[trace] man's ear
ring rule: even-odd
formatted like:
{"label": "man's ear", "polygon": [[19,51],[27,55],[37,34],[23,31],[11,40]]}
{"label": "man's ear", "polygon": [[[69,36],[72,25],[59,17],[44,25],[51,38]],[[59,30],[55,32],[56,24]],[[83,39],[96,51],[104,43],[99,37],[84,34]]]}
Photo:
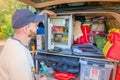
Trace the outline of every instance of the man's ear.
{"label": "man's ear", "polygon": [[28,26],[24,26],[23,29],[26,34],[30,31],[29,30]]}

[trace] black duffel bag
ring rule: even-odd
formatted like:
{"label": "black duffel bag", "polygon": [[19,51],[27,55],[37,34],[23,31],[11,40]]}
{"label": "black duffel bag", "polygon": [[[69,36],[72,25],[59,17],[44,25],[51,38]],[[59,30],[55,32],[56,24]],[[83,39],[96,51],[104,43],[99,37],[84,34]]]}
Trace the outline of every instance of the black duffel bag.
{"label": "black duffel bag", "polygon": [[35,59],[39,61],[39,63],[42,61],[44,61],[47,66],[50,67],[51,67],[55,70],[57,70],[67,72],[78,73],[80,68],[79,65],[79,59],[78,58],[66,57],[61,56],[47,55],[38,55],[34,57],[36,58]]}

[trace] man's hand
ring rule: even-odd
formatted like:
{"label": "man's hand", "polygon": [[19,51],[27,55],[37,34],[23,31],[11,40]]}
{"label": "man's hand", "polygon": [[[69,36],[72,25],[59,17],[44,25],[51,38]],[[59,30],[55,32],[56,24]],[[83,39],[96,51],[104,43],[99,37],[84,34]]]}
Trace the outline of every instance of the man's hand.
{"label": "man's hand", "polygon": [[58,15],[54,12],[49,10],[41,10],[43,11],[39,14],[41,15],[45,14],[45,13],[49,15],[51,17],[56,17]]}

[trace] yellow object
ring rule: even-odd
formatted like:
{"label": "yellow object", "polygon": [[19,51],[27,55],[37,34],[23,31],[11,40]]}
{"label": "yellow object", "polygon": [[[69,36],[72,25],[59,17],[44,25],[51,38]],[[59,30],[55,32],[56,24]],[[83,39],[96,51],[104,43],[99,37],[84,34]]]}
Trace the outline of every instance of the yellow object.
{"label": "yellow object", "polygon": [[31,47],[32,51],[32,57],[34,57],[35,46],[33,46]]}
{"label": "yellow object", "polygon": [[110,43],[110,41],[107,41],[107,42],[104,47],[103,49],[103,53],[106,58],[107,53],[109,49],[109,48],[114,44]]}
{"label": "yellow object", "polygon": [[103,49],[103,53],[105,57],[111,59],[120,60],[120,53],[119,55],[120,51],[120,45],[119,47],[120,43],[120,38],[119,40],[120,36],[120,29],[111,29],[109,32],[108,36],[107,37],[108,40]]}
{"label": "yellow object", "polygon": [[113,32],[120,32],[120,30],[115,28],[112,29],[108,31],[110,32],[108,33]]}
{"label": "yellow object", "polygon": [[[32,47],[31,45],[32,53],[32,57],[34,57],[35,48],[34,44]],[[36,73],[36,68],[35,69],[34,67],[33,72]],[[34,80],[36,80],[35,76],[34,75]]]}
{"label": "yellow object", "polygon": [[90,23],[86,23],[82,24],[82,26],[90,26],[92,24]]}
{"label": "yellow object", "polygon": [[66,36],[65,36],[62,38],[62,42],[67,42],[68,41],[68,37]]}
{"label": "yellow object", "polygon": [[36,69],[34,68],[33,72],[36,73]]}

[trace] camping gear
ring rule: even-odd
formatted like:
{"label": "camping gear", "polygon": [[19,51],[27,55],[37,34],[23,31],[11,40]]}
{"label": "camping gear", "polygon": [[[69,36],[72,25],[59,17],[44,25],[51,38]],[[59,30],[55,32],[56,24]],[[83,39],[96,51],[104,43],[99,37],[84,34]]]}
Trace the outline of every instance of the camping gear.
{"label": "camping gear", "polygon": [[52,67],[54,70],[58,70],[63,72],[67,72],[78,73],[79,71],[79,59],[78,58],[64,57],[60,56],[46,55],[41,55],[43,54],[35,56],[35,60],[38,60],[39,62],[40,63],[44,61],[45,63],[48,67]]}
{"label": "camping gear", "polygon": [[109,80],[111,72],[111,71],[114,67],[114,64],[113,66],[112,62],[103,61],[88,59],[82,59],[84,58],[80,59],[81,66],[80,64],[81,68],[80,66],[80,74],[81,72],[80,77],[81,75],[80,80]]}
{"label": "camping gear", "polygon": [[108,39],[108,40],[103,49],[103,53],[106,58],[115,59],[116,60],[120,60],[120,29],[114,29],[110,30],[110,31],[107,37]]}
{"label": "camping gear", "polygon": [[101,57],[103,57],[102,51],[95,46],[91,44],[75,44],[77,45],[73,45],[72,48],[72,53],[75,55],[88,56]]}
{"label": "camping gear", "polygon": [[102,50],[104,46],[107,41],[107,38],[104,36],[100,35],[96,35],[95,38],[95,43],[100,50]]}
{"label": "camping gear", "polygon": [[91,31],[104,31],[105,30],[105,26],[103,22],[101,21],[97,22],[99,23],[93,23],[91,27]]}
{"label": "camping gear", "polygon": [[76,44],[86,44],[90,43],[90,26],[81,26],[82,31],[83,35],[84,36],[79,37],[76,41],[73,42]]}
{"label": "camping gear", "polygon": [[120,64],[118,64],[117,67],[115,80],[120,80]]}
{"label": "camping gear", "polygon": [[73,29],[74,29],[74,34],[73,32],[74,40],[75,40],[82,36],[83,34],[81,28],[81,22],[79,21],[75,21],[75,25]]}

